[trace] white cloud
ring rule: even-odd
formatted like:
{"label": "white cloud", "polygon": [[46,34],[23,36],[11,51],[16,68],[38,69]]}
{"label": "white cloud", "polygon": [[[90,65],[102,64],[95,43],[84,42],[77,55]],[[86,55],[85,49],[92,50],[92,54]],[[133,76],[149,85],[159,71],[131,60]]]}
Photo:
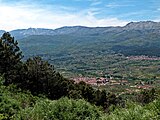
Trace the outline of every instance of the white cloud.
{"label": "white cloud", "polygon": [[121,26],[126,24],[128,22],[126,21],[120,20],[116,18],[109,18],[99,19],[95,17],[96,12],[92,10],[85,10],[78,13],[71,13],[59,10],[51,11],[43,8],[39,8],[32,6],[12,6],[0,5],[0,29],[8,30],[19,29],[27,28],[31,27],[36,28],[50,28],[52,29],[64,26],[75,26],[77,25],[94,27],[101,26]]}
{"label": "white cloud", "polygon": [[133,7],[135,5],[127,4],[121,4],[113,3],[109,3],[111,4],[107,4],[106,7],[111,8],[126,7]]}
{"label": "white cloud", "polygon": [[94,6],[102,4],[102,2],[100,1],[93,1],[95,2],[91,3],[91,6]]}

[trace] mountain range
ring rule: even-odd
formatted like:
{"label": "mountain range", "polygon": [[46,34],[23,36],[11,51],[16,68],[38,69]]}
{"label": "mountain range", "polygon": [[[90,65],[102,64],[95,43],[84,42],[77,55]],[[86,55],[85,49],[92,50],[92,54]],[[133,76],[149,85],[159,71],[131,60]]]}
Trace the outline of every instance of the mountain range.
{"label": "mountain range", "polygon": [[[160,22],[146,21],[142,21],[140,22],[131,22],[126,25],[122,27],[91,27],[79,26],[63,27],[56,29],[33,28],[23,29],[19,29],[10,31],[11,34],[19,41],[20,45],[26,56],[38,55],[51,54],[62,54],[62,56],[65,54],[71,54],[74,52],[78,53],[79,52],[89,52],[91,54],[95,54],[100,52],[104,53],[109,51],[112,52],[123,54],[127,56],[134,55],[160,56]],[[4,33],[6,31],[0,30],[0,34]]]}
{"label": "mountain range", "polygon": [[[131,22],[126,25],[122,27],[94,27],[76,26],[72,26],[70,27],[68,26],[55,29],[51,29],[37,28],[19,29],[14,30],[10,31],[9,32],[18,39],[18,38],[22,38],[27,37],[33,35],[65,35],[70,34],[88,35],[101,34],[105,34],[109,32],[118,33],[126,31],[130,31],[135,30],[144,32],[142,31],[148,31],[152,30],[152,32],[155,32],[156,29],[156,32],[160,32],[160,22],[146,21],[142,21],[140,22]],[[6,31],[3,30],[0,30],[0,34],[1,34]]]}

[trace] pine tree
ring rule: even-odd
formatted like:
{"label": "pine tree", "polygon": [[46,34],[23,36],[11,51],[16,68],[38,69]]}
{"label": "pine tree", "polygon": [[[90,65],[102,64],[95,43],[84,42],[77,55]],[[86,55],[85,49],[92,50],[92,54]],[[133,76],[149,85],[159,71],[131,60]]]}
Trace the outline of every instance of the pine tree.
{"label": "pine tree", "polygon": [[22,52],[21,52],[19,47],[18,46],[18,42],[13,39],[15,38],[11,36],[9,32],[5,32],[0,39],[0,74],[3,74],[5,78],[6,79],[5,84],[9,84],[13,82],[11,81],[14,80],[16,72],[18,71],[18,68],[21,63],[21,60],[23,56],[22,57]]}

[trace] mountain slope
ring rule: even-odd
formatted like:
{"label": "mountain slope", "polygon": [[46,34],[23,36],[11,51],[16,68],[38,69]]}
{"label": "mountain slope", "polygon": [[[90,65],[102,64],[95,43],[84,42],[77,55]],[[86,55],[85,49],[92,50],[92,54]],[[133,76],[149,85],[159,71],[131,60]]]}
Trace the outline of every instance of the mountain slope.
{"label": "mountain slope", "polygon": [[[10,31],[13,36],[17,39],[19,39],[21,47],[22,47],[24,52],[28,55],[25,56],[32,56],[34,52],[34,54],[48,54],[53,53],[50,51],[58,51],[58,54],[63,52],[72,53],[73,51],[80,52],[84,51],[88,52],[88,51],[92,54],[97,53],[103,51],[112,51],[114,52],[123,54],[127,56],[130,55],[141,55],[156,56],[160,56],[159,49],[160,51],[160,22],[144,21],[140,21],[142,22],[133,22],[129,23],[125,26],[121,27],[86,27],[82,26],[64,27],[53,30],[54,29],[32,28],[26,29],[22,29]],[[3,32],[5,31],[0,31],[0,35]]]}
{"label": "mountain slope", "polygon": [[[40,56],[44,59],[55,65],[55,69],[56,68],[66,76],[71,76],[76,74],[87,75],[94,75],[92,76],[101,75],[102,71],[107,73],[109,71],[113,72],[117,75],[121,75],[124,71],[124,75],[128,76],[128,78],[132,77],[134,80],[136,75],[137,78],[148,79],[153,78],[153,76],[160,76],[159,70],[156,66],[160,63],[157,61],[146,61],[133,61],[127,60],[125,56],[138,56],[136,55],[158,56],[160,57],[160,22],[145,21],[147,22],[132,22],[122,27],[85,27],[81,26],[67,27],[63,27],[55,30],[49,29],[39,29],[32,28],[28,29],[18,30],[11,31],[12,35],[18,40],[20,47],[24,55],[24,59],[34,56]],[[120,65],[126,67],[126,72],[122,66],[120,69]],[[148,68],[143,68],[144,66],[148,66]],[[119,55],[123,54],[124,56]]]}

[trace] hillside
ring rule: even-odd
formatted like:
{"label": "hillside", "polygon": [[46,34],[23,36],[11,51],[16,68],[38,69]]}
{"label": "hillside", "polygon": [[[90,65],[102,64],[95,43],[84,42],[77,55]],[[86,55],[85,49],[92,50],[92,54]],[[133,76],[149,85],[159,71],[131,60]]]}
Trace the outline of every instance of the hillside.
{"label": "hillside", "polygon": [[[138,69],[146,65],[147,63],[139,61],[139,65],[136,67],[132,67],[135,63],[130,63],[126,58],[126,56],[139,56],[143,55],[150,56],[155,56],[160,57],[160,34],[159,36],[160,30],[160,22],[145,21],[140,22],[133,22],[129,23],[125,26],[121,27],[86,27],[82,26],[64,27],[53,30],[51,29],[36,28],[32,28],[20,30],[15,30],[10,32],[18,39],[19,44],[24,54],[25,59],[29,57],[38,55],[49,61],[51,63],[55,64],[56,68],[65,74],[71,76],[71,74],[94,75],[99,75],[102,71],[103,73],[107,72],[106,69],[110,69],[108,71],[116,72],[120,75],[121,68],[118,70],[114,70],[121,64],[126,66],[126,73],[129,68],[131,71],[131,75],[124,75],[127,76],[135,76],[145,78],[143,74],[149,74],[148,70],[149,71],[153,71],[149,73],[154,73],[158,70],[153,67],[158,65],[158,63],[153,65],[150,60],[148,66],[151,70],[146,69],[142,68],[144,73],[140,74],[137,71]],[[159,72],[154,75],[150,75],[150,77],[155,76],[159,76]],[[123,56],[119,56],[120,53]]]}
{"label": "hillside", "polygon": [[[129,23],[125,26],[121,27],[86,27],[82,26],[64,27],[53,30],[53,29],[34,28],[15,30],[9,32],[17,39],[19,39],[21,46],[21,47],[25,48],[22,50],[29,55],[31,55],[26,52],[27,47],[30,46],[34,47],[38,49],[43,47],[42,46],[43,46],[44,50],[38,51],[33,50],[32,54],[33,53],[37,52],[37,54],[45,53],[49,53],[51,50],[57,50],[62,54],[64,50],[68,53],[75,51],[81,52],[82,51],[91,52],[91,54],[95,52],[101,52],[112,51],[114,52],[123,54],[127,56],[134,55],[160,56],[160,53],[158,52],[160,49],[159,45],[160,43],[159,38],[160,40],[159,32],[160,34],[160,23],[158,22],[147,21],[143,21],[141,22],[133,22]],[[57,47],[59,47],[63,48],[62,50],[57,49]],[[42,41],[43,43],[40,48],[39,45]]]}

